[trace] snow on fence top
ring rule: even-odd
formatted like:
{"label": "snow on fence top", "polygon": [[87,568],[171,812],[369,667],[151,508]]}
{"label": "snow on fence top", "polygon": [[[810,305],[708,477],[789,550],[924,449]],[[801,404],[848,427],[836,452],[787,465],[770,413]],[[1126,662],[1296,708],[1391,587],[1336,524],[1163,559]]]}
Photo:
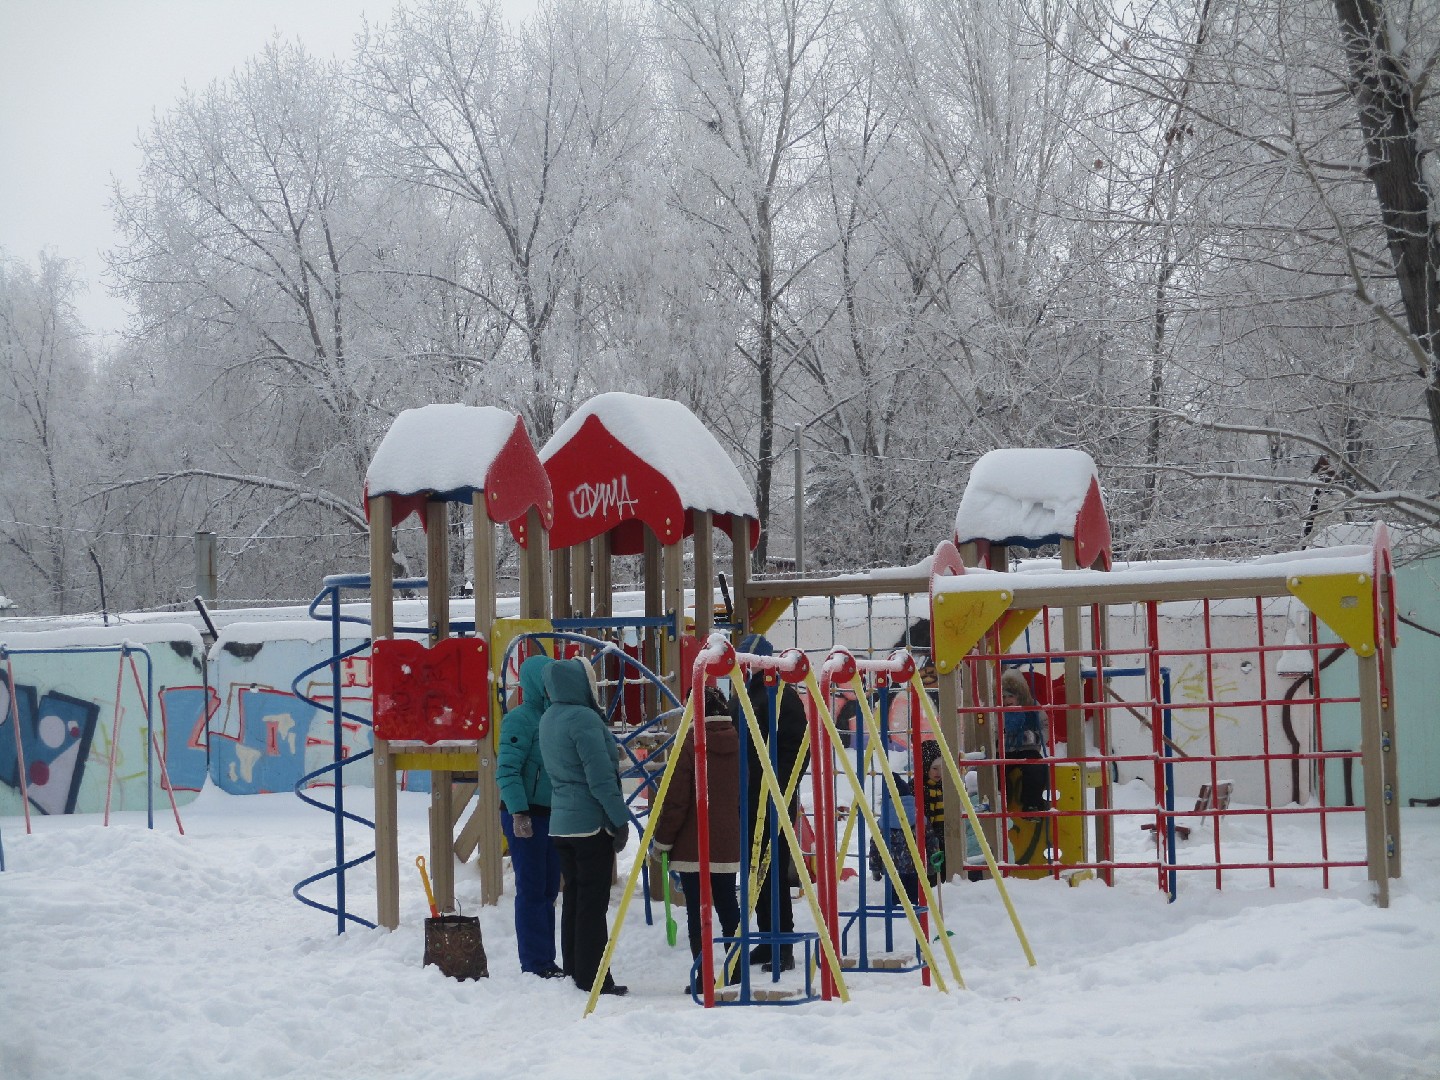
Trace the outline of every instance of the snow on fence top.
{"label": "snow on fence top", "polygon": [[557,499],[551,542],[554,548],[569,547],[609,532],[614,555],[643,552],[643,522],[668,546],[693,533],[695,512],[707,511],[715,515],[715,527],[728,531],[733,517],[748,519],[751,547],[759,541],[758,508],[742,477],[718,441],[682,403],[612,391],[592,398],[573,414],[539,452]]}
{"label": "snow on fence top", "polygon": [[1009,448],[989,451],[974,464],[955,519],[955,542],[1034,547],[1075,539],[1079,565],[1089,567],[1102,556],[1109,558],[1110,534],[1094,460],[1083,451],[1064,449]]}
{"label": "snow on fence top", "polygon": [[548,527],[552,508],[551,487],[520,416],[495,407],[452,404],[433,404],[400,412],[379,445],[366,472],[367,511],[369,498],[387,494],[396,500],[393,521],[396,525],[431,500],[471,502],[474,492],[484,492],[487,516],[494,522],[508,522],[521,518],[531,506],[538,508]]}

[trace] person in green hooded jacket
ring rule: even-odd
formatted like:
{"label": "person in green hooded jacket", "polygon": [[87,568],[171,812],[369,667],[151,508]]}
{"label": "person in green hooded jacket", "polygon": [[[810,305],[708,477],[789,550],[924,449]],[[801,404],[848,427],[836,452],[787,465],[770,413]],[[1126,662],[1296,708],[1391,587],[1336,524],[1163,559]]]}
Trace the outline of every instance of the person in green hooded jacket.
{"label": "person in green hooded jacket", "polygon": [[[561,920],[561,953],[564,969],[581,989],[591,990],[608,940],[607,914],[615,855],[626,845],[630,820],[618,777],[619,749],[598,708],[593,667],[583,659],[555,661],[544,670],[543,676],[550,703],[540,722],[540,744],[552,791],[550,833],[560,858],[564,880]],[[600,993],[622,995],[628,991],[607,973]]]}
{"label": "person in green hooded jacket", "polygon": [[565,974],[555,961],[555,903],[560,890],[561,869],[559,856],[550,837],[551,784],[544,767],[538,736],[540,720],[549,703],[545,696],[543,673],[553,661],[540,654],[526,659],[520,666],[521,703],[505,713],[501,724],[496,776],[502,802],[501,823],[511,857],[515,881],[514,913],[518,954],[522,971],[548,979]]}

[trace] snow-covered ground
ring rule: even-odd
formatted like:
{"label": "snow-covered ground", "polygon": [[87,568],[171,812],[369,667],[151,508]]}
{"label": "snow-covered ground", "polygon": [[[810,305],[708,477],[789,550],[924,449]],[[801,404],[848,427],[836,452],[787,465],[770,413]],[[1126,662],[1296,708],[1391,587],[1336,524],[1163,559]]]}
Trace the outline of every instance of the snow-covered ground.
{"label": "snow-covered ground", "polygon": [[[851,1002],[703,1010],[681,994],[688,957],[632,904],[614,969],[630,996],[602,999],[595,1014],[582,1020],[585,995],[567,983],[520,975],[508,897],[497,908],[481,909],[473,868],[461,867],[456,887],[465,910],[480,913],[492,977],[463,985],[421,966],[425,898],[409,859],[425,850],[425,795],[401,795],[402,927],[394,933],[358,930],[337,937],[333,918],[293,901],[291,884],[331,862],[331,819],[288,795],[232,796],[208,789],[184,812],[185,836],[164,816],[147,832],[143,814],[125,813],[105,829],[97,816],[39,817],[30,836],[19,818],[0,818],[7,868],[0,876],[0,1078],[33,1078],[360,1078],[795,1077],[1158,1078],[1436,1078],[1440,1065],[1440,810],[1403,810],[1405,877],[1394,883],[1389,910],[1374,907],[1361,871],[1345,872],[1327,893],[1314,883],[1274,889],[1183,880],[1178,903],[1166,904],[1149,875],[1135,875],[1114,887],[1014,881],[1011,892],[1040,964],[1028,969],[992,884],[946,885],[944,903],[967,988],[946,994],[921,986],[916,974],[851,974]],[[373,877],[352,877],[352,909],[373,916]],[[1335,842],[1359,845],[1362,819],[1345,817]]]}

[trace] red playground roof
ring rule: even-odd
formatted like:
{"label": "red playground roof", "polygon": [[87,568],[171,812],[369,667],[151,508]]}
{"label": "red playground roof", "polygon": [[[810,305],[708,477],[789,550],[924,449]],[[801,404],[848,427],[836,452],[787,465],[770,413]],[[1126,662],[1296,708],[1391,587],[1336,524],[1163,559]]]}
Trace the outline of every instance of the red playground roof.
{"label": "red playground roof", "polygon": [[555,495],[555,512],[550,541],[553,548],[569,547],[609,533],[615,555],[639,554],[644,550],[643,527],[647,524],[665,546],[693,534],[695,512],[712,512],[715,527],[729,532],[735,516],[749,520],[749,545],[753,548],[759,540],[758,508],[738,471],[716,439],[685,406],[675,401],[609,392],[588,400],[539,452]]}
{"label": "red playground roof", "polygon": [[521,417],[500,408],[437,404],[404,411],[397,417],[373,456],[366,478],[366,510],[370,496],[389,495],[394,500],[393,523],[398,524],[433,500],[471,503],[475,492],[483,494],[486,516],[495,523],[521,522],[532,505],[538,510],[547,528],[553,523],[553,499],[550,483]]}

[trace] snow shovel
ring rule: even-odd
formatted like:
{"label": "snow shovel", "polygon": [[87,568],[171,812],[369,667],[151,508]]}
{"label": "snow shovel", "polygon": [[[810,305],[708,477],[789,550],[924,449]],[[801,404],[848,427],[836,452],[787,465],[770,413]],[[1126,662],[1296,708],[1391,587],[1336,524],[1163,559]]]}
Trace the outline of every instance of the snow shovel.
{"label": "snow shovel", "polygon": [[436,966],[444,975],[461,981],[488,977],[488,963],[484,948],[478,917],[455,914],[442,916],[436,904],[424,856],[417,856],[416,862],[432,916],[425,920],[423,966]]}
{"label": "snow shovel", "polygon": [[671,888],[668,853],[661,853],[661,869],[663,877],[663,897],[664,903],[667,944],[671,947],[676,946],[678,935],[678,924],[672,913],[671,894]]}
{"label": "snow shovel", "polygon": [[441,914],[436,904],[429,876],[427,871],[425,856],[416,856],[415,863],[419,872],[431,915],[432,918],[440,918]]}

